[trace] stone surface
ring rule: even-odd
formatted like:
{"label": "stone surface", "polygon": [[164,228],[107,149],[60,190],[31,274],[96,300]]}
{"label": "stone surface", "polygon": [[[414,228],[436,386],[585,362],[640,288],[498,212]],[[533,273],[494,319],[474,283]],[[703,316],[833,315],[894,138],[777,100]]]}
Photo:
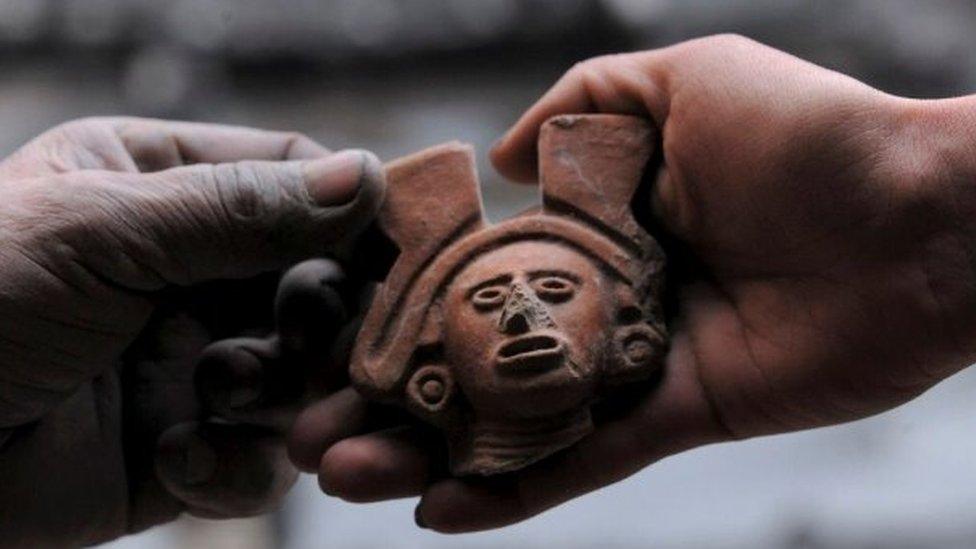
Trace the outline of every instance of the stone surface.
{"label": "stone surface", "polygon": [[484,221],[472,149],[456,142],[435,147],[388,164],[388,195],[378,223],[401,252],[373,300],[353,352],[350,375],[357,388],[370,399],[401,405],[446,432],[453,474],[494,474],[522,468],[578,441],[593,429],[590,406],[620,384],[647,379],[660,369],[668,342],[659,304],[665,258],[655,240],[634,220],[631,207],[654,142],[651,125],[639,118],[614,115],[559,116],[544,124],[539,141],[542,207],[493,225]]}

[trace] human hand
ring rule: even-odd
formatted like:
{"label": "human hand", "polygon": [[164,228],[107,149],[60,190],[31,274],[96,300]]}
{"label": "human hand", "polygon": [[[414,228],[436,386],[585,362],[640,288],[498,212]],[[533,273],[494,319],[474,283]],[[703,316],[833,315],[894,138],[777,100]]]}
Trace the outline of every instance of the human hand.
{"label": "human hand", "polygon": [[[300,260],[347,248],[372,219],[382,199],[384,184],[378,159],[363,151],[330,152],[301,135],[213,125],[115,118],[74,121],[45,133],[0,163],[0,537],[9,545],[73,545],[103,541],[173,519],[183,510],[206,517],[246,516],[265,511],[281,497],[297,476],[284,455],[281,430],[288,424],[280,398],[266,398],[267,388],[289,386],[281,367],[272,382],[250,367],[263,352],[297,360],[311,347],[301,333],[279,325],[279,331],[294,337],[263,341],[243,339],[210,343],[230,337],[261,335],[271,330],[276,272]],[[299,267],[289,275],[301,292],[317,295],[318,347],[335,333],[342,306],[327,285],[340,282],[336,265],[320,259]],[[239,369],[239,377],[205,376],[201,392],[194,387],[195,365],[202,360],[204,371],[219,372],[227,363]],[[279,307],[294,307],[295,300],[279,295]],[[207,414],[220,416],[224,421],[209,421]]]}
{"label": "human hand", "polygon": [[662,164],[658,167],[651,202],[638,209],[648,223],[664,229],[676,302],[670,351],[661,385],[637,397],[636,406],[601,423],[596,432],[569,450],[515,474],[487,479],[436,478],[443,465],[436,443],[408,433],[352,428],[335,417],[365,418],[363,403],[345,404],[337,397],[304,414],[297,422],[291,452],[301,466],[316,469],[326,490],[353,501],[422,494],[417,521],[443,533],[477,530],[515,523],[570,499],[619,480],[664,457],[707,443],[821,426],[865,417],[905,402],[971,362],[974,300],[972,269],[974,201],[965,185],[948,184],[961,173],[947,162],[967,155],[972,166],[972,137],[963,145],[945,121],[948,104],[895,98],[856,81],[740,37],[720,35],[663,49],[597,58],[575,66],[495,146],[491,159],[499,170],[514,179],[532,181],[536,173],[535,145],[541,123],[556,114],[594,112],[639,114],[650,117],[661,131]]}

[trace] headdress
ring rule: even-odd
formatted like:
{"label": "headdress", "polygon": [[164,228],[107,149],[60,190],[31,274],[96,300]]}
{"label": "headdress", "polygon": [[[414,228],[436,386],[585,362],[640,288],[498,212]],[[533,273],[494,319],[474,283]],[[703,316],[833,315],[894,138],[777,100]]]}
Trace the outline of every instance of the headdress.
{"label": "headdress", "polygon": [[356,385],[374,399],[397,401],[410,374],[414,350],[437,340],[441,315],[431,307],[459,270],[478,256],[509,243],[524,240],[542,240],[564,243],[594,260],[609,275],[634,288],[642,315],[658,316],[657,283],[665,259],[653,238],[637,223],[632,214],[632,204],[653,145],[653,126],[640,118],[611,115],[568,115],[552,118],[542,127],[538,147],[541,207],[493,225],[485,222],[472,147],[457,143],[444,144],[392,162],[387,167],[388,190],[378,223],[400,252],[385,281],[377,289],[352,356],[351,374]]}

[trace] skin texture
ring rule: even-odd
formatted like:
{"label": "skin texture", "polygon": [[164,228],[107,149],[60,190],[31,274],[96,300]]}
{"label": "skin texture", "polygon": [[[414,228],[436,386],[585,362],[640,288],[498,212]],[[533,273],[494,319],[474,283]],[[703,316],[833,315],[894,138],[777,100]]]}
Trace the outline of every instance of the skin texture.
{"label": "skin texture", "polygon": [[504,175],[530,183],[536,176],[535,144],[541,123],[555,114],[593,112],[638,114],[650,118],[661,131],[661,163],[648,168],[654,186],[642,220],[652,226],[667,244],[675,299],[671,348],[660,384],[632,399],[621,396],[591,436],[567,451],[517,473],[485,481],[444,477],[439,446],[407,428],[383,429],[368,421],[370,406],[345,391],[301,414],[289,450],[301,468],[317,472],[325,491],[355,502],[418,495],[417,524],[447,533],[489,529],[518,522],[561,503],[624,478],[666,456],[706,444],[829,425],[873,415],[904,403],[974,361],[974,189],[976,181],[976,99],[921,101],[890,96],[857,81],[738,36],[716,36],[655,50],[597,58],[575,65],[495,145],[491,160]]}
{"label": "skin texture", "polygon": [[[337,265],[321,259],[300,265],[287,274],[289,294],[278,296],[278,339],[254,339],[273,330],[276,272],[298,261],[347,246],[371,220],[382,199],[384,184],[377,158],[360,150],[333,154],[301,135],[222,126],[135,119],[86,119],[47,131],[0,164],[0,529],[4,546],[71,546],[103,541],[173,519],[184,511],[203,517],[249,516],[271,509],[297,477],[284,451],[283,431],[307,389],[298,370],[264,370],[267,365],[324,363],[324,344],[332,341],[343,320],[342,302],[330,285],[342,283]],[[294,320],[319,326],[314,343]]]}

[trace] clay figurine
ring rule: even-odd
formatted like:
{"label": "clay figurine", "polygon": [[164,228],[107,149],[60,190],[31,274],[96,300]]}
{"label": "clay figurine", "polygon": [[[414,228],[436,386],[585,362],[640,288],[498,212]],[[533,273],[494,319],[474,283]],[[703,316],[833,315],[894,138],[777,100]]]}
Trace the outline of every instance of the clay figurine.
{"label": "clay figurine", "polygon": [[358,390],[370,399],[402,405],[418,417],[444,430],[449,445],[451,473],[487,475],[516,470],[572,445],[593,430],[590,405],[622,384],[648,379],[661,367],[668,342],[659,298],[663,282],[664,256],[658,244],[633,218],[631,205],[653,145],[652,127],[640,118],[613,115],[556,116],[543,126],[538,144],[542,207],[496,224],[485,222],[472,149],[459,143],[443,144],[388,164],[388,195],[378,223],[400,250],[395,263],[373,299],[352,355],[351,377]]}

